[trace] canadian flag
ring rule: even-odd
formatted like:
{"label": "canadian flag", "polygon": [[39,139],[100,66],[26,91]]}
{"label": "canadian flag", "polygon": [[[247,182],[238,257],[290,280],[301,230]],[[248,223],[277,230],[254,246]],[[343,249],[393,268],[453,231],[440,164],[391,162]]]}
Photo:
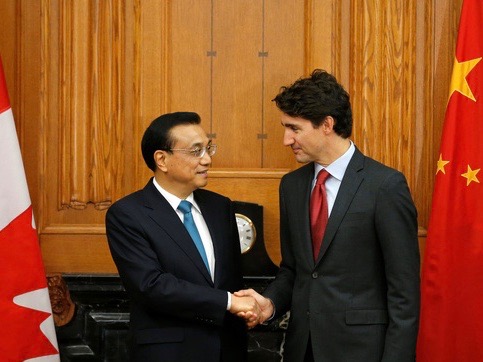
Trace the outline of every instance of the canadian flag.
{"label": "canadian flag", "polygon": [[9,101],[2,63],[0,58],[0,361],[22,361],[43,362],[60,361],[44,266],[43,266],[35,224],[13,116]]}

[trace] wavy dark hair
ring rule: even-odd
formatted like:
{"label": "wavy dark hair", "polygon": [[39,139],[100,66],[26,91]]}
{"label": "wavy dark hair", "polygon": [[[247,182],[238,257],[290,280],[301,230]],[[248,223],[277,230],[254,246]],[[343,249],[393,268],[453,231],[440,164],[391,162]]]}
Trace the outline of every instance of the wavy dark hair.
{"label": "wavy dark hair", "polygon": [[352,113],[349,94],[345,90],[341,84],[339,84],[334,76],[324,70],[315,69],[309,77],[299,79],[289,86],[285,86],[281,87],[279,94],[273,99],[280,110],[284,113],[292,117],[300,117],[310,121],[313,125],[317,129],[328,115],[335,119],[334,131],[343,138],[349,138],[352,132]]}

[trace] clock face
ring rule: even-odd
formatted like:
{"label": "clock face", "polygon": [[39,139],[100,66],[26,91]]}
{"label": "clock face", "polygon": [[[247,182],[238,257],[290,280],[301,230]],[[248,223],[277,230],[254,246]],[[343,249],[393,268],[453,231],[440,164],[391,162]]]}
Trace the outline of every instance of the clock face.
{"label": "clock face", "polygon": [[248,252],[252,247],[255,242],[256,238],[256,229],[252,221],[246,216],[242,214],[235,214],[236,218],[239,235],[240,246],[242,254]]}

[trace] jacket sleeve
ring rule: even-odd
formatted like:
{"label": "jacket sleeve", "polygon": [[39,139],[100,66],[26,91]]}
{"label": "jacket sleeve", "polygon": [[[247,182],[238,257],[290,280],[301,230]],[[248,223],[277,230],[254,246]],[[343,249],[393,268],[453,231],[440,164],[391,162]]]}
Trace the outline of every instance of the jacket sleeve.
{"label": "jacket sleeve", "polygon": [[386,334],[385,346],[383,361],[414,361],[419,320],[420,290],[420,263],[418,239],[417,212],[410,194],[404,175],[398,171],[390,175],[382,185],[377,195],[375,221],[376,231],[383,255],[387,287],[387,303],[389,322]]}
{"label": "jacket sleeve", "polygon": [[292,292],[295,278],[295,261],[290,238],[289,228],[289,224],[283,190],[283,181],[280,185],[279,193],[280,211],[280,230],[281,250],[282,258],[279,270],[275,279],[267,288],[263,295],[266,297],[271,299],[275,307],[275,317],[279,317],[288,311],[291,307]]}

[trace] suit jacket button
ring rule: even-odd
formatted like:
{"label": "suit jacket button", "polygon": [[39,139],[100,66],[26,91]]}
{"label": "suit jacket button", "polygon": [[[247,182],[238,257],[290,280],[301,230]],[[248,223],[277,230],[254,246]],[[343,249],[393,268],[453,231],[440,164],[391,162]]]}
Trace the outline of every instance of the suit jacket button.
{"label": "suit jacket button", "polygon": [[316,272],[312,273],[312,277],[313,279],[317,279],[318,278],[318,274],[319,273]]}

